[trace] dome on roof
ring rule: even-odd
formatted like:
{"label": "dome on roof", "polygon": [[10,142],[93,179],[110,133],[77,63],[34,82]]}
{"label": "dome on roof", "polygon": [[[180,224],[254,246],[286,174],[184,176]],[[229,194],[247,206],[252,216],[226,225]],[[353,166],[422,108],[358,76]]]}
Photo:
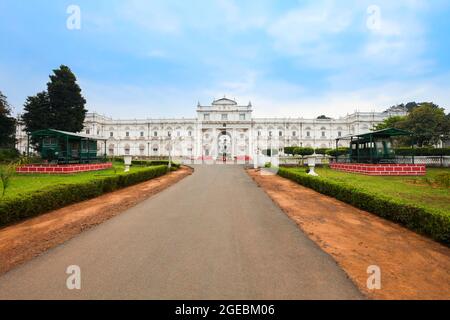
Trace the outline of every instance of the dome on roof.
{"label": "dome on roof", "polygon": [[237,105],[237,102],[233,100],[229,99],[225,97],[214,101],[213,101],[212,105]]}

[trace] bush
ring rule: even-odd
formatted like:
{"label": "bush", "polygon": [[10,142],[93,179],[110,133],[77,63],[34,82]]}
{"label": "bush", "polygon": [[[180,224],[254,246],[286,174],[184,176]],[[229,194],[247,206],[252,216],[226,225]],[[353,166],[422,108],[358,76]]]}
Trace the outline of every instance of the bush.
{"label": "bush", "polygon": [[295,155],[306,156],[314,154],[314,149],[309,147],[297,147],[293,149]]}
{"label": "bush", "polygon": [[280,168],[278,172],[279,175],[315,190],[323,194],[328,195],[361,209],[375,214],[381,217],[403,225],[410,229],[428,236],[447,245],[450,245],[450,216],[444,212],[437,210],[433,210],[405,203],[385,197],[379,196],[357,188],[357,187],[340,182],[328,180],[324,178],[311,176],[284,168]]}
{"label": "bush", "polygon": [[317,148],[316,150],[315,148],[315,153],[318,154],[322,155],[326,155],[329,150],[332,150],[328,148]]}
{"label": "bush", "polygon": [[[168,166],[169,162],[168,160],[155,160],[151,161],[145,160],[133,160],[132,163],[132,165],[139,166],[158,166],[163,165]],[[177,163],[173,162],[171,162],[171,166],[178,169],[181,165]]]}
{"label": "bush", "polygon": [[347,155],[349,152],[349,148],[343,147],[341,147],[337,149],[331,149],[327,150],[326,154],[333,157],[338,157],[343,155]]}
{"label": "bush", "polygon": [[415,148],[413,149],[409,147],[403,147],[401,148],[396,148],[395,151],[396,155],[401,156],[413,156],[411,155],[418,156],[450,156],[450,148]]}
{"label": "bush", "polygon": [[0,149],[0,162],[10,162],[19,158],[19,152],[15,149]]}
{"label": "bush", "polygon": [[285,147],[284,150],[284,154],[290,155],[294,155],[294,151],[295,147]]}
{"label": "bush", "polygon": [[97,179],[92,181],[74,184],[60,185],[50,187],[15,198],[0,201],[0,226],[6,225],[15,222],[53,210],[78,202],[94,198],[103,194],[110,192],[148,180],[164,175],[167,171],[167,166],[160,165],[145,169],[137,172],[123,173],[112,176]]}

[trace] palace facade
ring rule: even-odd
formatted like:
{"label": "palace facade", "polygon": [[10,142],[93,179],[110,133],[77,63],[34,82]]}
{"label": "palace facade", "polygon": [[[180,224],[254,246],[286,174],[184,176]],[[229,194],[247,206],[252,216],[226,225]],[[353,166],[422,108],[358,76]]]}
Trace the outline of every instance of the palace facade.
{"label": "palace facade", "polygon": [[[213,101],[211,105],[204,106],[199,103],[197,107],[197,117],[189,119],[161,119],[117,120],[94,113],[88,113],[85,120],[84,134],[104,137],[108,139],[105,146],[103,141],[98,147],[99,154],[104,153],[105,147],[108,155],[113,156],[129,155],[147,157],[157,157],[170,156],[182,158],[201,159],[221,159],[225,156],[230,159],[243,159],[250,158],[266,149],[278,150],[281,156],[286,146],[297,146],[321,148],[333,148],[337,137],[353,134],[365,133],[388,117],[396,115],[406,115],[406,110],[399,108],[392,108],[384,112],[357,112],[335,119],[274,118],[254,118],[252,114],[253,110],[252,104],[240,105],[235,101],[227,98],[223,98]],[[21,152],[25,152],[27,147],[27,138],[22,127],[18,126],[17,136],[18,140],[17,147]]]}

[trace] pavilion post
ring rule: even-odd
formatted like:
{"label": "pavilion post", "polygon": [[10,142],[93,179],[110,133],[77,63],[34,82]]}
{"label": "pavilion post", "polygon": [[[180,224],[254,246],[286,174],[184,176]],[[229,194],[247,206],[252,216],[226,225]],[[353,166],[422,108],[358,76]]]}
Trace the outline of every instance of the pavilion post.
{"label": "pavilion post", "polygon": [[87,145],[87,163],[91,162],[90,161],[90,140],[88,139],[87,138],[85,142]]}
{"label": "pavilion post", "polygon": [[69,148],[70,150],[69,145],[69,137],[67,134],[66,139],[66,164],[70,163],[69,162]]}

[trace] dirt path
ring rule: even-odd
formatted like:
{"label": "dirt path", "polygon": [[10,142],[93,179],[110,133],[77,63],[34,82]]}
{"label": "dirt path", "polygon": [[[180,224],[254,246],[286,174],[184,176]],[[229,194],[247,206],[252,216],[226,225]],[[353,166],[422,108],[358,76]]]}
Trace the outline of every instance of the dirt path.
{"label": "dirt path", "polygon": [[49,249],[65,242],[85,230],[101,223],[174,184],[192,173],[192,168],[182,167],[181,169],[164,176],[120,190],[86,201],[62,208],[5,228],[0,229],[0,274],[4,273]]}
{"label": "dirt path", "polygon": [[[427,238],[423,237],[400,226],[327,196],[321,194],[278,176],[265,176],[254,170],[249,170],[248,173],[282,209],[286,214],[298,224],[303,231],[325,251],[331,255],[365,294],[369,297],[377,299],[450,299],[450,249]],[[378,265],[381,269],[381,290],[369,291],[366,285],[368,276],[366,272],[369,265]]]}

